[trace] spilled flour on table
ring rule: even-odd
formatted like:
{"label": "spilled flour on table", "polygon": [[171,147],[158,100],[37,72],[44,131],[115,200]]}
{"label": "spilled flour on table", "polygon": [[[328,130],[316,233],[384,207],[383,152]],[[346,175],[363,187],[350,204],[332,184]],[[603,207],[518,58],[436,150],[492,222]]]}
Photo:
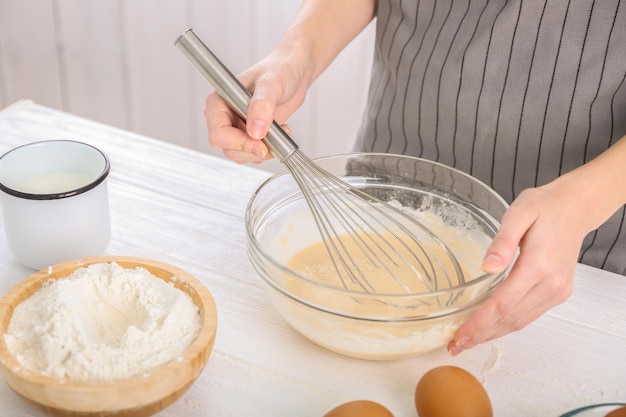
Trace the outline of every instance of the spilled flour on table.
{"label": "spilled flour on table", "polygon": [[485,362],[483,369],[483,378],[488,374],[498,369],[500,363],[500,359],[502,355],[502,351],[494,341],[491,345],[491,350],[488,357]]}
{"label": "spilled flour on table", "polygon": [[51,281],[15,308],[4,340],[10,352],[24,368],[55,378],[86,381],[122,378],[145,373],[162,364],[179,357],[198,335],[201,325],[198,307],[188,295],[171,284],[154,276],[144,268],[125,269],[115,263],[97,263],[77,270],[66,278]]}

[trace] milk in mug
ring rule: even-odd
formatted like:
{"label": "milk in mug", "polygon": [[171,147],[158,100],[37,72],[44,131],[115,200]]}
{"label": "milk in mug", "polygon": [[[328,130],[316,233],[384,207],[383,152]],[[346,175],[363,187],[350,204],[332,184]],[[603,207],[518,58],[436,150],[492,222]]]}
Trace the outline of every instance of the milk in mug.
{"label": "milk in mug", "polygon": [[67,192],[80,188],[90,183],[91,178],[85,174],[74,172],[53,172],[34,176],[27,179],[19,183],[15,188],[23,193],[36,194],[51,194]]}

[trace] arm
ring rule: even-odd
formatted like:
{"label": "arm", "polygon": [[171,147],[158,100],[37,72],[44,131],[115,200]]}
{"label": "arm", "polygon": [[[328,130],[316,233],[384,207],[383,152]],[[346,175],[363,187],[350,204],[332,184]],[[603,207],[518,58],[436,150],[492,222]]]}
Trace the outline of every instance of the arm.
{"label": "arm", "polygon": [[258,162],[271,158],[265,144],[260,140],[265,136],[273,119],[283,124],[304,101],[306,93],[311,85],[348,43],[362,31],[375,16],[375,0],[305,0],[294,21],[273,51],[264,59],[241,74],[240,78],[243,84],[253,93],[247,115],[247,122],[245,126],[214,92],[207,97],[205,111],[210,145],[224,149],[225,157],[240,162]]}
{"label": "arm", "polygon": [[512,260],[519,245],[520,254],[509,276],[497,289],[492,296],[457,332],[454,339],[448,346],[449,352],[454,355],[479,344],[499,337],[526,326],[551,308],[567,299],[572,292],[574,272],[583,239],[590,232],[598,227],[626,202],[626,136],[595,159],[543,186],[525,191],[514,201],[503,217],[501,227],[487,251],[482,268],[488,272],[501,272]]}

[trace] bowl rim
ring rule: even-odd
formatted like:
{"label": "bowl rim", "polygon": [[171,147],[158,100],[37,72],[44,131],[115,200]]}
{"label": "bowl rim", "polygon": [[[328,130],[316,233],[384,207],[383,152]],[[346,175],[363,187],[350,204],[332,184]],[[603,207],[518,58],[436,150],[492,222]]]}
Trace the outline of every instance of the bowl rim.
{"label": "bowl rim", "polygon": [[588,405],[577,408],[569,411],[561,415],[560,417],[573,417],[581,412],[594,409],[606,407],[614,407],[612,406],[621,407],[626,406],[626,403],[616,402],[612,402],[610,403],[601,403]]}
{"label": "bowl rim", "polygon": [[[31,385],[52,387],[58,391],[69,392],[84,392],[85,395],[106,393],[112,390],[119,391],[146,385],[152,380],[159,380],[175,374],[183,366],[195,363],[200,364],[195,375],[184,383],[195,380],[201,372],[209,357],[212,350],[217,329],[217,309],[213,297],[207,288],[195,277],[182,269],[167,263],[146,258],[127,256],[110,256],[106,255],[77,259],[57,264],[36,272],[18,283],[0,299],[0,374],[9,386],[21,396],[46,407],[56,407],[38,401],[21,392],[12,385],[15,380]],[[5,343],[4,336],[15,307],[48,282],[65,278],[76,269],[98,263],[112,263],[114,262],[123,267],[144,267],[158,278],[171,283],[191,296],[188,292],[180,288],[185,287],[194,292],[201,304],[194,300],[201,312],[202,326],[197,336],[181,355],[143,373],[116,379],[92,381],[80,381],[54,378],[23,367],[11,353]],[[63,276],[54,276],[55,270],[62,270],[69,267],[73,268]],[[156,269],[168,274],[167,278],[154,274],[151,269]],[[31,294],[19,301],[24,291],[32,290]],[[181,396],[187,388],[178,387]],[[2,324],[7,314],[6,326]],[[124,407],[114,409],[120,411]],[[138,404],[139,407],[146,404]]]}
{"label": "bowl rim", "polygon": [[[495,274],[485,273],[461,285],[446,289],[431,292],[390,294],[384,293],[370,293],[345,289],[340,287],[323,284],[295,272],[275,260],[264,248],[257,239],[252,229],[251,213],[253,205],[258,195],[271,183],[281,177],[291,175],[286,168],[269,177],[258,186],[249,199],[245,213],[245,222],[246,234],[249,241],[247,245],[254,244],[254,249],[273,265],[282,271],[287,273],[316,287],[323,288],[345,295],[377,299],[383,296],[391,300],[422,297],[433,297],[442,296],[453,291],[461,291],[469,289],[491,278],[495,277],[483,297],[475,299],[476,303],[464,306],[471,307],[485,299],[501,281],[506,278],[515,260],[503,271]],[[480,180],[455,168],[450,167],[444,164],[422,158],[406,155],[370,152],[356,152],[354,153],[345,153],[320,157],[311,159],[315,162],[342,158],[363,157],[387,157],[407,159],[439,167],[453,172],[464,177],[485,189],[507,209],[509,205],[497,192]],[[314,306],[314,305],[296,297],[298,301]],[[275,288],[280,286],[274,284]],[[460,308],[454,311],[463,310]],[[322,307],[322,311],[327,311]],[[286,293],[293,298],[291,294]]]}

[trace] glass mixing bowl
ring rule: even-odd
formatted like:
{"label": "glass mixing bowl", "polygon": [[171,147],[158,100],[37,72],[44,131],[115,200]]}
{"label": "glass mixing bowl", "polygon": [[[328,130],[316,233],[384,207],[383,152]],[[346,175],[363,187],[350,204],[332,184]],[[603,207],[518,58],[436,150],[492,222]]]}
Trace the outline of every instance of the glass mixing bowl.
{"label": "glass mixing bowl", "polygon": [[444,165],[413,157],[386,154],[356,153],[319,158],[314,161],[331,173],[381,200],[399,204],[409,213],[433,212],[441,222],[437,234],[444,239],[472,277],[463,284],[437,291],[406,294],[373,294],[320,283],[288,268],[285,264],[300,250],[321,239],[320,235],[301,192],[289,172],[276,174],[262,184],[252,196],[246,211],[246,225],[249,260],[265,283],[272,303],[290,325],[312,341],[333,351],[352,357],[376,360],[394,359],[421,354],[445,345],[471,313],[488,298],[499,283],[507,276],[509,269],[499,274],[485,274],[479,269],[484,252],[498,229],[500,220],[508,204],[489,187],[472,177]]}

